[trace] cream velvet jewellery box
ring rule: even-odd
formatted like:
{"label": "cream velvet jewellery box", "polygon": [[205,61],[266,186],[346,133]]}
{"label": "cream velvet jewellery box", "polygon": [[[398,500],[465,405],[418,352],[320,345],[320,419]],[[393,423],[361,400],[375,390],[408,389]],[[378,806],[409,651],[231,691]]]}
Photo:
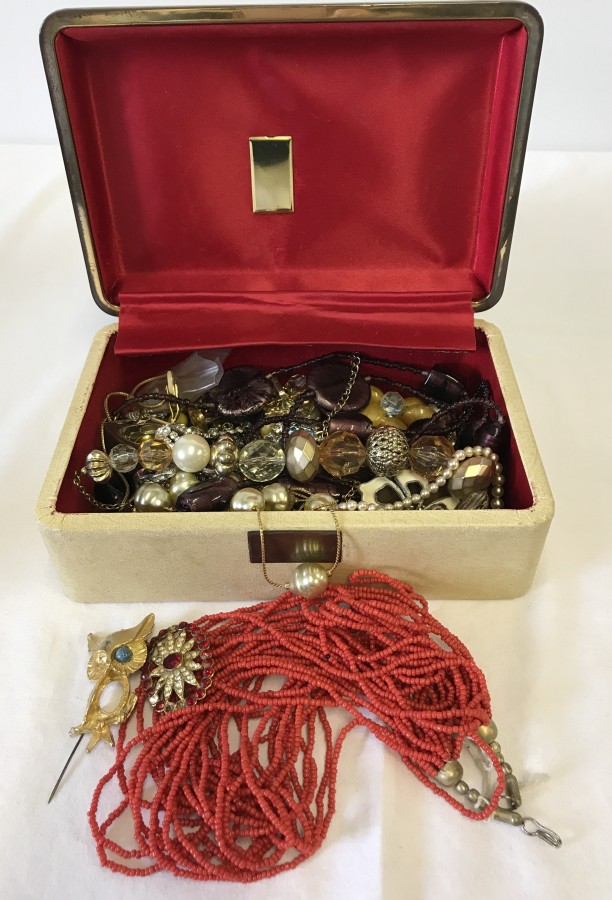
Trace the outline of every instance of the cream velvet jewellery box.
{"label": "cream velvet jewellery box", "polygon": [[[232,348],[225,365],[248,363],[269,371],[339,349],[425,366],[442,365],[458,377],[489,379],[494,399],[510,420],[510,435],[502,456],[506,477],[505,509],[339,512],[343,551],[335,580],[368,565],[408,581],[427,596],[447,598],[511,598],[526,593],[532,581],[553,513],[552,497],[501,334],[473,313],[487,310],[500,298],[505,278],[542,37],[541,20],[531,7],[518,3],[423,4],[63,11],[49,16],[42,29],[43,56],[92,293],[99,306],[120,320],[96,334],[48,472],[37,510],[43,535],[67,594],[78,601],[261,599],[278,593],[262,577],[255,512],[168,513],[96,512],[79,494],[72,481],[89,450],[98,446],[104,396],[171,367],[196,349]],[[266,512],[265,525],[273,578],[286,582],[297,560],[325,558],[331,532],[329,512]],[[259,214],[249,149],[253,136],[281,136],[291,143],[283,213]]]}

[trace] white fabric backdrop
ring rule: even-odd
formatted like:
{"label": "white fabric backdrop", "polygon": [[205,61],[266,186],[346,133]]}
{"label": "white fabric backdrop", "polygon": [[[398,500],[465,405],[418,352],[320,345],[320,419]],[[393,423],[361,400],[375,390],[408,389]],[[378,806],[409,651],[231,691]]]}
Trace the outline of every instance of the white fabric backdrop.
{"label": "white fabric backdrop", "polygon": [[[466,820],[420,785],[392,755],[363,733],[353,732],[341,759],[337,813],[323,849],[294,872],[249,887],[178,882],[166,875],[127,882],[98,866],[85,815],[95,783],[111,762],[105,745],[90,756],[80,753],[53,804],[46,806],[47,795],[72,745],[66,731],[82,717],[90,686],[85,677],[85,634],[133,625],[147,610],[140,606],[79,606],[64,597],[38,535],[33,515],[36,498],[93,333],[106,319],[90,298],[59,151],[54,147],[0,147],[0,261],[3,318],[0,333],[0,466],[4,512],[1,521],[0,733],[1,737],[0,894],[1,898],[106,898],[116,896],[266,900],[289,897],[349,900],[472,900],[473,896],[551,900],[610,897],[608,859],[612,831],[609,749],[612,738],[610,636],[612,629],[612,535],[608,479],[611,440],[609,359],[611,334],[610,277],[612,154],[530,153],[528,157],[507,289],[499,307],[487,315],[503,329],[559,507],[534,587],[525,598],[510,602],[435,602],[433,612],[465,642],[487,676],[505,755],[514,767],[523,788],[524,810],[562,833],[565,845],[558,851],[501,823],[476,824]],[[154,607],[159,627],[202,613],[201,605],[169,604]]]}

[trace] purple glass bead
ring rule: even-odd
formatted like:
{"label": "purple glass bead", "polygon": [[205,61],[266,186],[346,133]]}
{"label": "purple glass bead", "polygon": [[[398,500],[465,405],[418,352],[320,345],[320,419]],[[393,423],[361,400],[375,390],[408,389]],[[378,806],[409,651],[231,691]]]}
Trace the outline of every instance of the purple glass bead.
{"label": "purple glass bead", "polygon": [[498,453],[501,446],[504,427],[503,423],[495,421],[487,421],[477,432],[475,438],[475,443],[483,447],[488,447],[494,452]]}
{"label": "purple glass bead", "polygon": [[[314,392],[317,404],[325,410],[331,411],[337,406],[345,391],[349,382],[351,371],[350,367],[343,363],[337,362],[328,362],[319,365],[312,369],[308,376],[308,387]],[[346,402],[342,408],[343,412],[354,412],[364,408],[370,401],[370,386],[364,379],[358,376]]]}
{"label": "purple glass bead", "polygon": [[373,427],[371,420],[366,416],[359,413],[348,414],[340,413],[331,419],[329,426],[329,434],[340,431],[354,433],[365,443]]}
{"label": "purple glass bead", "polygon": [[194,485],[186,490],[178,497],[175,507],[177,511],[190,512],[206,512],[222,510],[228,507],[231,498],[238,488],[237,482],[230,478],[223,478]]}
{"label": "purple glass bead", "polygon": [[462,383],[452,376],[437,369],[432,369],[425,378],[422,389],[427,395],[433,398],[446,403],[454,403],[462,399],[465,393],[465,388]]}

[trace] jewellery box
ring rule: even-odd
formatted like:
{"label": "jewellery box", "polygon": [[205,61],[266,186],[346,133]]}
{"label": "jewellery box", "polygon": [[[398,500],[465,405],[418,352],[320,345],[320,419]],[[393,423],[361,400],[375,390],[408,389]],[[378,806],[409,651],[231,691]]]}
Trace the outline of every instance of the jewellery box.
{"label": "jewellery box", "polygon": [[[278,594],[262,575],[255,512],[173,513],[102,513],[91,510],[72,482],[87,453],[98,444],[104,396],[166,370],[197,348],[232,348],[228,364],[253,364],[267,371],[341,348],[421,366],[441,365],[459,377],[487,379],[512,431],[503,458],[506,480],[505,509],[339,512],[343,554],[334,578],[369,565],[406,580],[428,596],[447,598],[511,598],[525,593],[532,581],[553,512],[552,497],[500,332],[473,315],[494,305],[503,291],[542,37],[541,20],[532,8],[519,2],[61,11],[50,16],[42,28],[42,50],[93,298],[119,321],[96,334],[37,507],[42,532],[67,594],[77,600],[258,599]],[[328,511],[264,513],[270,570],[276,581],[287,581],[296,561],[316,557],[334,526]],[[270,198],[253,162],[253,138],[284,141],[287,165]]]}

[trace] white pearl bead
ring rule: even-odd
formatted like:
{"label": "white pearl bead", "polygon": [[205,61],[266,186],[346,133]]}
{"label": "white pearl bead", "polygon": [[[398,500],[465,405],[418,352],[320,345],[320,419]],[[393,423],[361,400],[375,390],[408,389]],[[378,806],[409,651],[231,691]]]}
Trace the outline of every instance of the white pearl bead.
{"label": "white pearl bead", "polygon": [[494,463],[498,462],[499,458],[498,454],[496,453],[491,453],[491,459]]}
{"label": "white pearl bead", "polygon": [[493,498],[490,503],[490,507],[494,509],[499,509],[503,508],[504,504],[502,499],[498,498]]}
{"label": "white pearl bead", "polygon": [[461,462],[461,461],[465,460],[466,456],[466,454],[464,450],[459,450],[454,453],[456,459]]}
{"label": "white pearl bead", "polygon": [[168,486],[169,493],[173,503],[175,503],[179,496],[190,487],[198,483],[198,480],[194,474],[178,471],[170,480]]}
{"label": "white pearl bead", "polygon": [[411,498],[407,498],[402,501],[402,508],[406,509],[410,509],[412,505],[412,501]]}
{"label": "white pearl bead", "polygon": [[425,488],[421,491],[420,498],[423,500],[429,498],[430,494],[431,493],[429,488]]}
{"label": "white pearl bead", "polygon": [[448,468],[451,472],[456,471],[456,470],[459,466],[459,460],[455,458],[456,459],[451,459],[448,464]]}
{"label": "white pearl bead", "polygon": [[302,596],[308,599],[312,599],[322,594],[328,584],[328,576],[324,568],[320,565],[316,563],[305,563],[298,565],[291,578],[289,586],[291,591],[298,596]]}
{"label": "white pearl bead", "polygon": [[357,509],[360,511],[367,510],[368,506],[368,504],[364,501],[359,501],[357,505]]}
{"label": "white pearl bead", "polygon": [[172,508],[172,501],[169,492],[161,485],[154,482],[146,482],[135,491],[133,499],[134,508],[139,512],[157,512],[167,510]]}
{"label": "white pearl bead", "polygon": [[369,503],[367,507],[368,511],[370,511],[377,510],[378,508],[377,504],[373,503]]}
{"label": "white pearl bead", "polygon": [[350,511],[353,511],[357,509],[357,502],[353,500],[349,500],[346,504],[346,509]]}
{"label": "white pearl bead", "polygon": [[452,472],[450,468],[445,468],[441,473],[441,477],[445,480],[447,480],[452,476]]}
{"label": "white pearl bead", "polygon": [[446,483],[446,479],[442,476],[438,476],[435,481],[435,483],[439,486],[437,487],[442,487]]}
{"label": "white pearl bead", "polygon": [[347,508],[347,503],[345,502],[340,502],[338,505],[338,509],[342,511],[345,511]]}
{"label": "white pearl bead", "polygon": [[321,492],[312,495],[304,502],[304,510],[328,510],[335,509],[338,505],[335,499],[329,494]]}
{"label": "white pearl bead", "polygon": [[473,454],[476,456],[482,455],[483,448],[479,445],[476,445],[473,449]]}
{"label": "white pearl bead", "polygon": [[230,509],[233,511],[242,511],[263,510],[265,506],[265,502],[262,493],[258,490],[254,488],[242,488],[233,495],[230,502]]}
{"label": "white pearl bead", "polygon": [[491,448],[489,447],[484,447],[482,450],[482,456],[490,458],[492,454]]}
{"label": "white pearl bead", "polygon": [[273,483],[264,486],[261,491],[264,501],[266,509],[280,511],[290,510],[295,502],[295,498],[291,491],[286,486],[279,483]]}
{"label": "white pearl bead", "polygon": [[395,501],[393,504],[393,508],[397,510],[403,508],[403,501]]}
{"label": "white pearl bead", "polygon": [[417,505],[421,502],[422,493],[420,494],[416,494],[416,493],[411,496],[411,502],[413,505]]}
{"label": "white pearl bead", "polygon": [[440,490],[439,489],[438,485],[434,482],[435,483],[430,483],[429,488],[429,492],[430,494],[434,494],[438,492]]}
{"label": "white pearl bead", "polygon": [[473,452],[473,448],[470,446],[464,448],[465,457],[469,457],[472,456]]}
{"label": "white pearl bead", "polygon": [[172,448],[172,457],[175,464],[181,471],[193,473],[198,472],[205,468],[209,461],[210,457],[210,447],[205,438],[195,434],[185,434],[179,438],[174,444]]}

